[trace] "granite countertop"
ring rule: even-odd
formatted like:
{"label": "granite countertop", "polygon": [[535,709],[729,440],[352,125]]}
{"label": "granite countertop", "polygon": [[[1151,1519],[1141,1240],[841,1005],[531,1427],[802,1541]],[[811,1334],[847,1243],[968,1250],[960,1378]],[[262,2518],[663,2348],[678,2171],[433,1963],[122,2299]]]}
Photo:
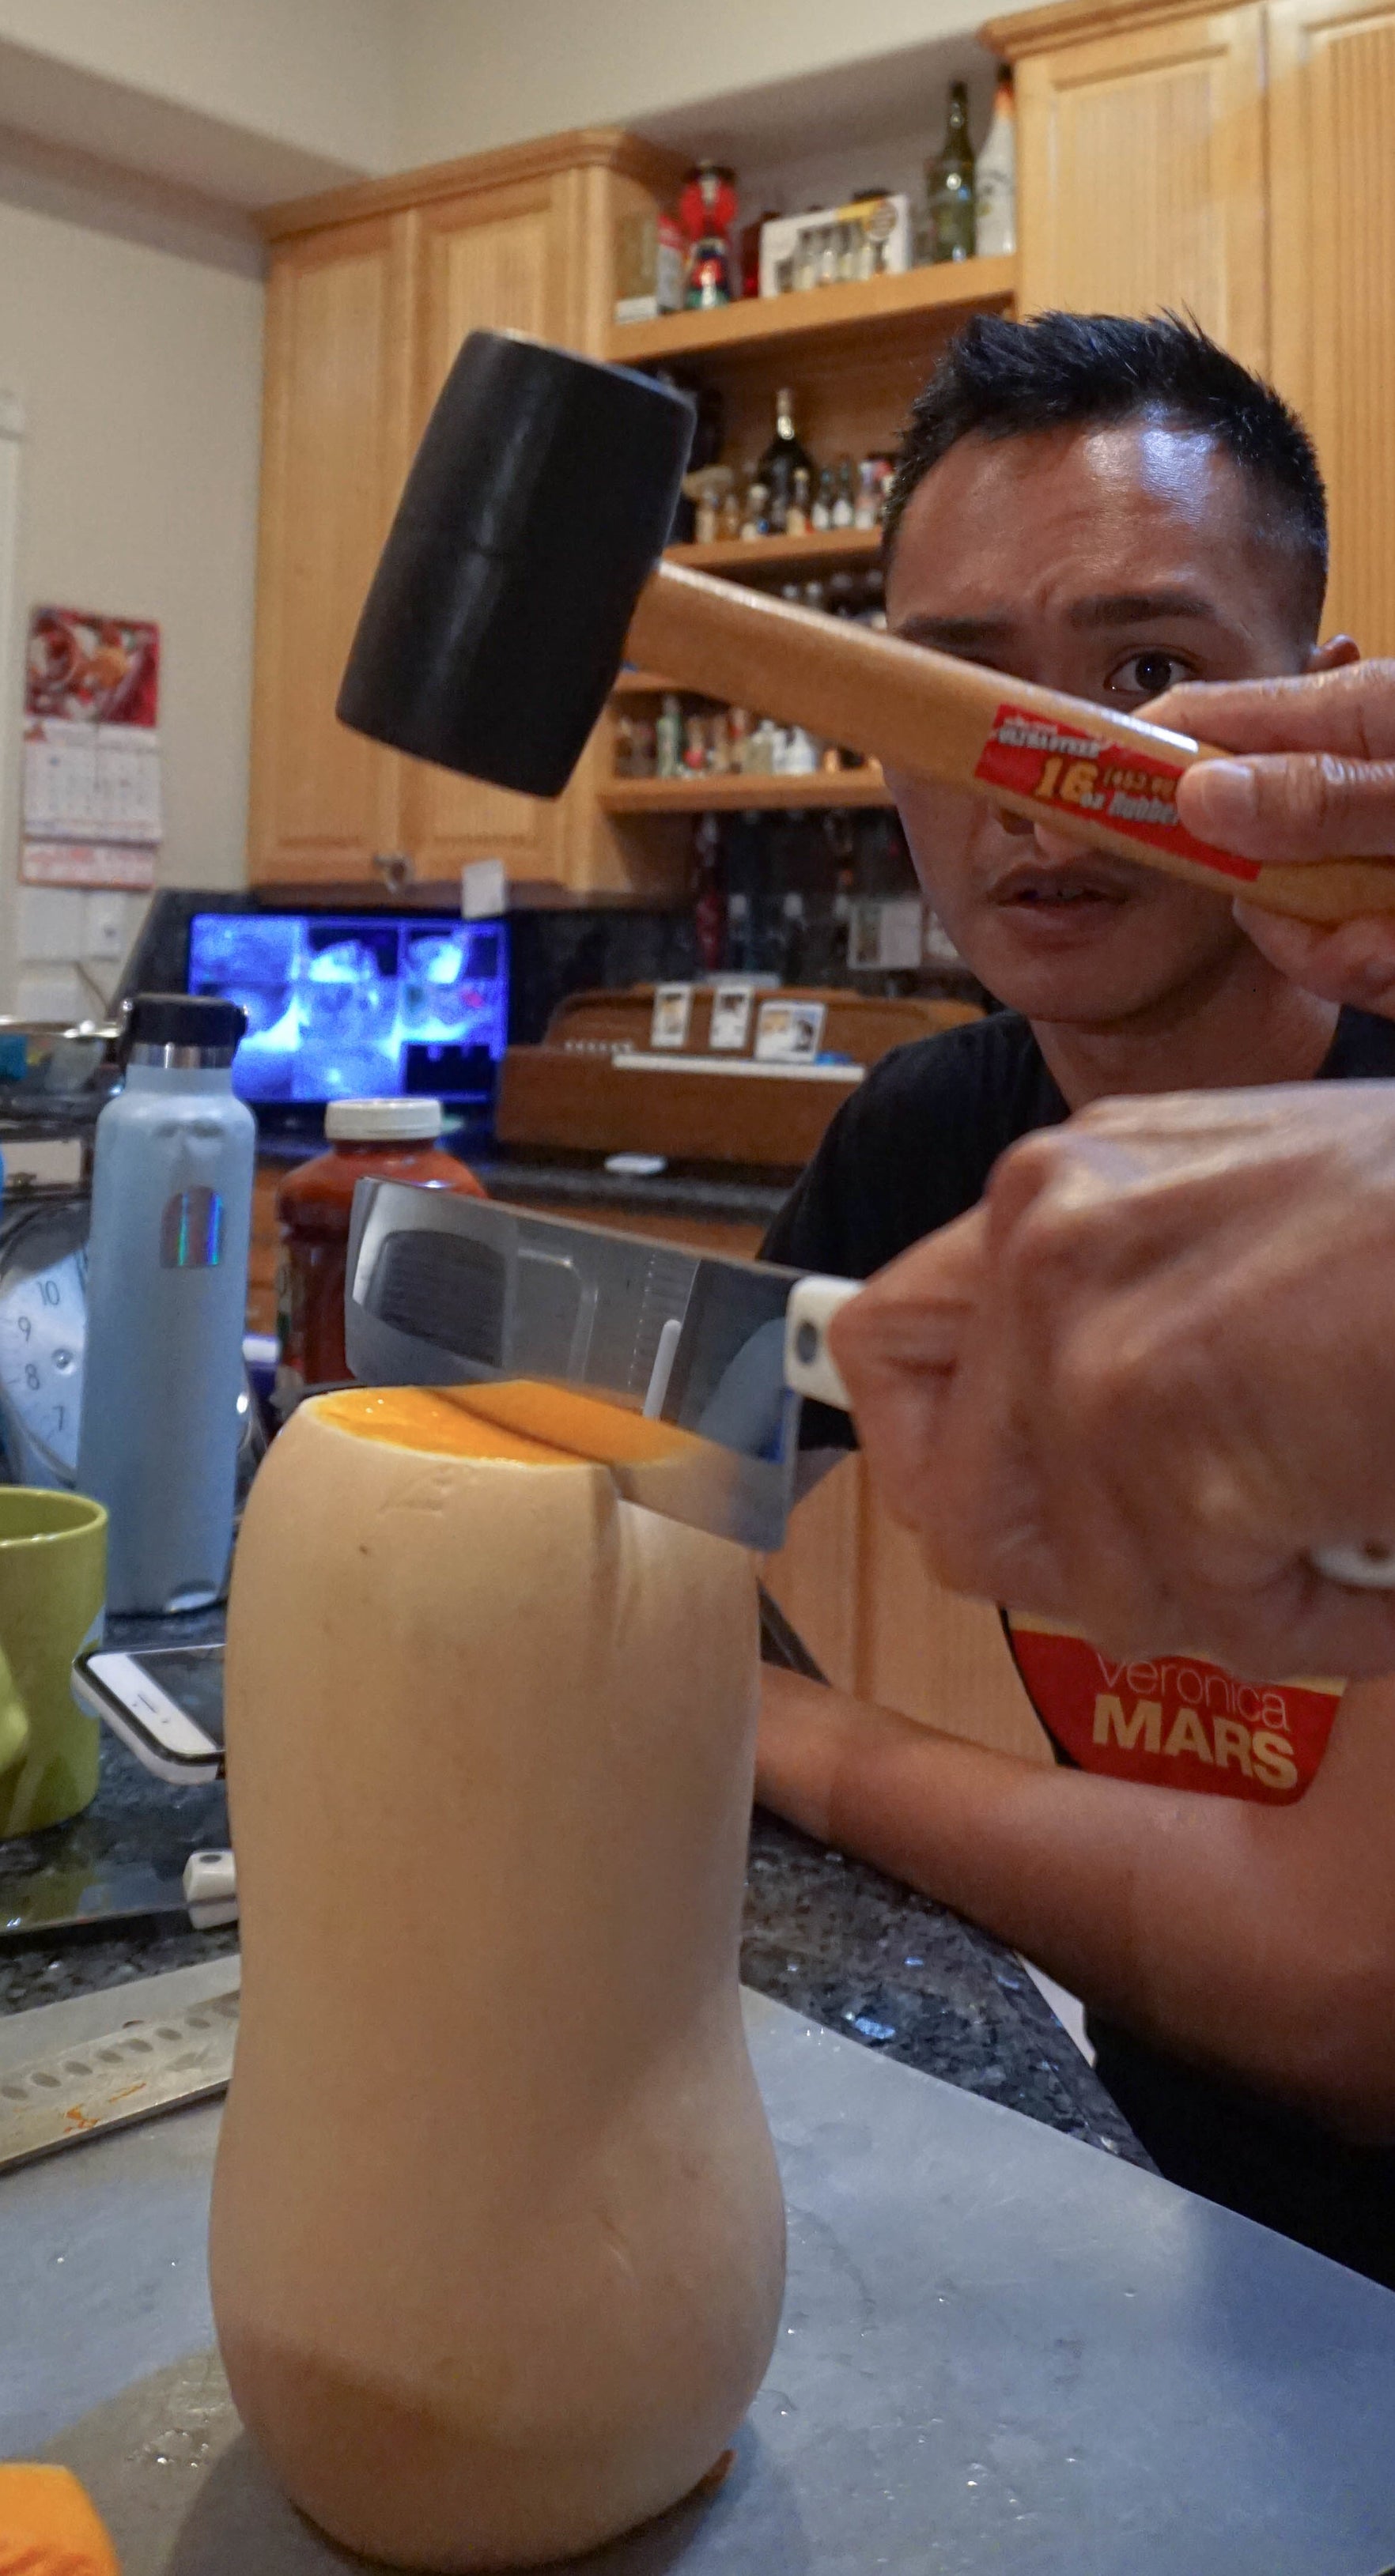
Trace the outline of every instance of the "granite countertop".
{"label": "granite countertop", "polygon": [[[445,1148],[457,1152],[494,1198],[516,1202],[574,1203],[579,1212],[591,1205],[661,1215],[695,1215],[768,1226],[781,1209],[798,1172],[783,1175],[734,1167],[695,1169],[676,1166],[654,1176],[608,1173],[603,1158],[567,1157],[553,1162],[491,1143],[477,1145],[445,1135]],[[292,1166],[326,1150],[322,1139],[268,1135],[258,1139],[259,1160]]]}
{"label": "granite countertop", "polygon": [[[105,1726],[101,1735],[101,1776],[97,1799],[83,1815],[37,1834],[0,1841],[0,1920],[7,1911],[5,1899],[25,1877],[39,1870],[114,1869],[141,1862],[177,1879],[192,1850],[227,1845],[227,1800],[223,1783],[186,1787],[167,1786],[145,1770]],[[237,1926],[197,1932],[180,1916],[139,1919],[105,1935],[98,1927],[62,1934],[0,1939],[0,2014],[11,2013],[236,1952]],[[224,1631],[222,1607],[174,1619],[108,1619],[105,1643],[117,1649],[156,1643],[188,1645],[217,1641]]]}
{"label": "granite countertop", "polygon": [[[1013,1953],[959,1918],[868,1867],[826,1850],[760,1809],[753,1818],[742,1956],[745,1983],[853,2039],[1143,2166],[1149,2162],[1111,2100]],[[0,1916],[8,1889],[38,1868],[145,1862],[177,1877],[191,1850],[228,1841],[224,1786],[170,1788],[143,1770],[118,1739],[104,1730],[100,1792],[91,1810],[70,1824],[0,1844]],[[11,2013],[236,1951],[237,1926],[201,1933],[155,1917],[104,1935],[99,1929],[0,1942],[0,2013]],[[221,1635],[221,1611],[174,1620],[109,1622],[110,1644],[201,1643]]]}
{"label": "granite countertop", "polygon": [[651,1177],[607,1172],[602,1163],[542,1162],[497,1152],[470,1158],[471,1168],[493,1197],[525,1204],[531,1199],[575,1204],[579,1212],[589,1206],[627,1209],[639,1213],[702,1216],[768,1226],[783,1206],[793,1182],[767,1178],[672,1170]]}

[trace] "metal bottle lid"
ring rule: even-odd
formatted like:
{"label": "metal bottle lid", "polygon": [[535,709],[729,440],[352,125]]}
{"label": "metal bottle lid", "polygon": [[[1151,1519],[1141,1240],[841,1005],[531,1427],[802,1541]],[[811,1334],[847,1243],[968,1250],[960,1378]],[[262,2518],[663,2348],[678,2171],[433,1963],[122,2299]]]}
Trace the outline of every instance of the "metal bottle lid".
{"label": "metal bottle lid", "polygon": [[249,1022],[242,1006],[216,998],[181,994],[144,993],[133,996],[127,1005],[122,1053],[127,1062],[195,1069],[229,1067]]}

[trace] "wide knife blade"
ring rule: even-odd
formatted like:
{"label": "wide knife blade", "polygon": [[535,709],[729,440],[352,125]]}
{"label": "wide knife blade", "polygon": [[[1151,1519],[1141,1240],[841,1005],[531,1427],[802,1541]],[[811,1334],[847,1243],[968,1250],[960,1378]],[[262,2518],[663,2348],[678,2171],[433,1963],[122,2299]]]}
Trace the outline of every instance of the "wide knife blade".
{"label": "wide knife blade", "polygon": [[[230,2078],[239,2011],[239,1977],[234,1963],[227,1985],[199,2002],[156,2020],[118,2020],[96,2037],[20,2064],[0,2066],[0,2169],[24,2163],[95,2134],[222,2093]],[[112,1995],[113,2011],[140,1998],[146,1980]]]}
{"label": "wide knife blade", "polygon": [[82,1875],[69,1868],[42,1869],[27,1877],[0,1882],[0,1943],[106,1923],[115,1924],[168,1914],[188,1914],[181,1877],[167,1876],[142,1863]]}
{"label": "wide knife blade", "polygon": [[85,1868],[63,1863],[20,1877],[0,1879],[0,1945],[172,1915],[185,1917],[197,1930],[236,1920],[235,1876],[229,1851],[194,1853],[181,1875],[168,1874],[144,1863]]}
{"label": "wide knife blade", "polygon": [[801,1401],[786,1382],[786,1309],[804,1275],[771,1265],[699,1255],[679,1246],[399,1183],[367,1181],[356,1191],[346,1287],[346,1351],[352,1375],[367,1384],[463,1385],[517,1378],[544,1379],[590,1390],[685,1436],[654,1447],[663,1453],[607,1465],[625,1498],[756,1549],[778,1549],[796,1491]]}

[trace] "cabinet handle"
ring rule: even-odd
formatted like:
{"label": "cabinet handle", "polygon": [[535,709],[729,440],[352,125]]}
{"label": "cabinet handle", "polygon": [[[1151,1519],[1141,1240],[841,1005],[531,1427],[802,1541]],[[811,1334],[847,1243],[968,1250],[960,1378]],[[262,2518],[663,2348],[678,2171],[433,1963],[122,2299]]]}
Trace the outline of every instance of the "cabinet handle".
{"label": "cabinet handle", "polygon": [[410,852],[373,852],[370,863],[372,870],[381,880],[388,891],[395,894],[402,892],[414,882],[415,872],[414,860]]}

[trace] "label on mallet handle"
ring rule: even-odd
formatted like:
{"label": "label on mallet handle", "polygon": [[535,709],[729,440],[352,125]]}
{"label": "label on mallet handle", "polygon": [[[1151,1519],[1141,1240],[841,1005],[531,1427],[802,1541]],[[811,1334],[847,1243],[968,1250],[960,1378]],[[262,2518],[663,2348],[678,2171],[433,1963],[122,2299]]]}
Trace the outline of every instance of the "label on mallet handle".
{"label": "label on mallet handle", "polygon": [[1068,821],[1088,816],[1158,850],[1171,853],[1240,882],[1253,883],[1261,874],[1259,863],[1198,841],[1180,822],[1175,803],[1176,785],[1188,763],[1170,761],[1111,741],[1107,730],[1086,733],[1003,701],[975,767],[975,777],[1037,801]]}

